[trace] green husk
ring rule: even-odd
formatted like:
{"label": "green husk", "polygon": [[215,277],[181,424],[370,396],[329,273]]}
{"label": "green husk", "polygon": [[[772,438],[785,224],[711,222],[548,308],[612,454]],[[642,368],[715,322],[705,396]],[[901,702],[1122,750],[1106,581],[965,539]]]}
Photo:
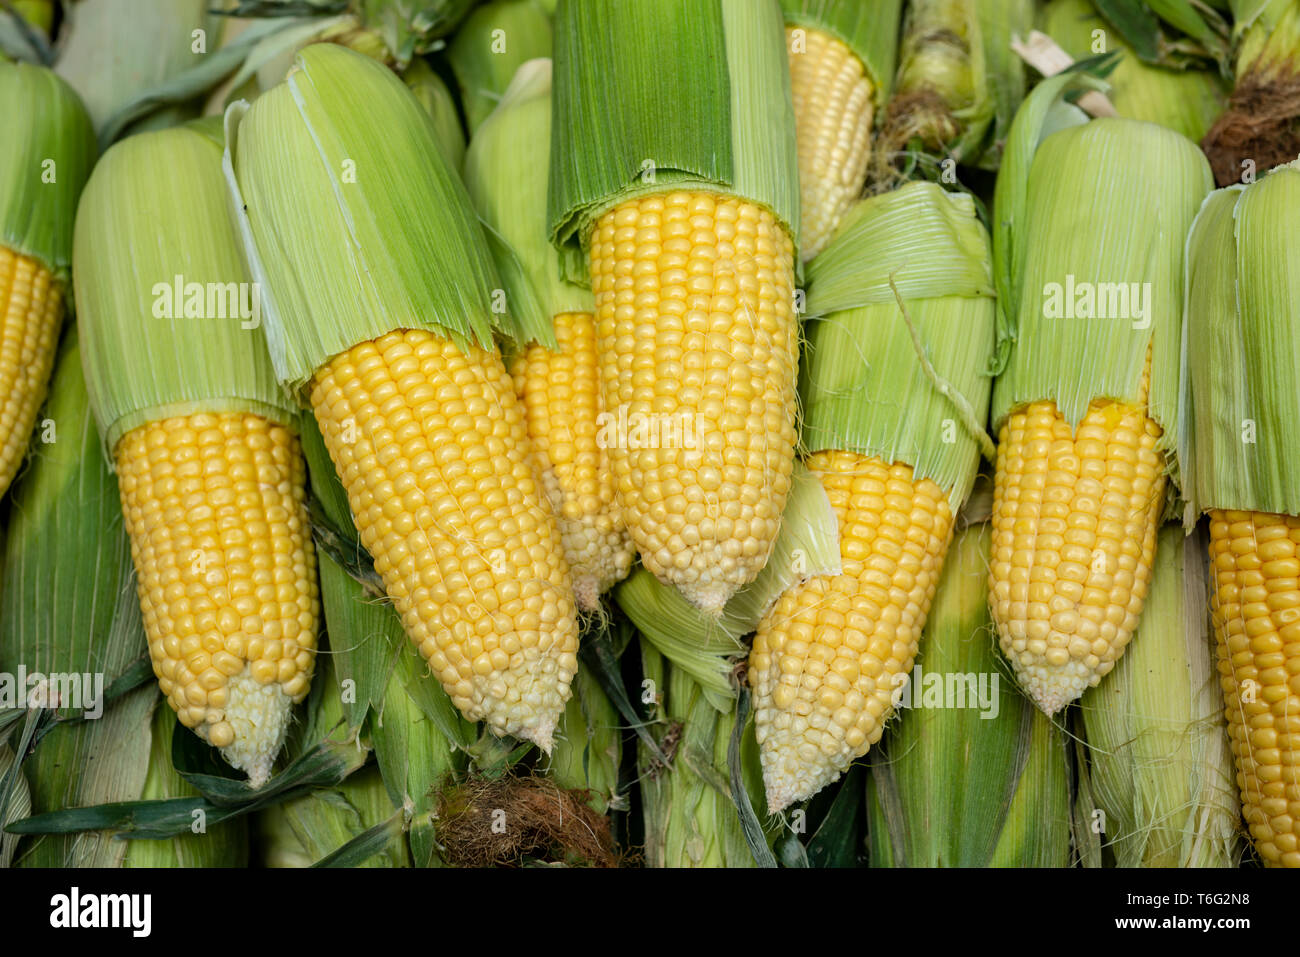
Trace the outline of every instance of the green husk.
{"label": "green husk", "polygon": [[[57,70],[83,98],[96,130],[103,132],[111,125],[114,117],[188,71],[199,69],[220,46],[224,20],[214,9],[225,5],[204,0],[83,0],[62,5],[69,18],[62,32]],[[172,121],[181,122],[198,114],[197,90],[185,99],[190,101]],[[143,115],[163,104],[145,105]]]}
{"label": "green husk", "polygon": [[[296,411],[279,387],[258,329],[259,296],[244,265],[238,237],[230,221],[221,166],[220,130],[214,118],[191,127],[137,134],[110,148],[91,175],[79,213],[74,249],[78,324],[85,343],[84,362],[91,405],[110,454],[123,434],[150,421],[199,412],[251,412],[295,428]],[[186,291],[177,296],[178,280]]]}
{"label": "green husk", "polygon": [[[996,431],[1013,409],[1030,402],[1052,399],[1072,428],[1078,425],[1095,397],[1138,403],[1143,370],[1150,347],[1151,375],[1147,412],[1164,430],[1158,448],[1171,453],[1177,437],[1181,341],[1183,238],[1211,182],[1208,164],[1192,142],[1165,127],[1122,118],[1087,120],[1076,107],[1061,105],[1064,91],[1096,83],[1073,73],[1047,79],[1030,95],[1016,120],[995,197],[995,274],[1006,327],[999,330],[999,359],[1006,358],[994,387],[991,419]],[[1091,315],[1074,307],[1084,301],[1080,289],[1091,292]],[[1127,299],[1133,283],[1145,307]],[[1177,460],[1169,464],[1177,482]]]}
{"label": "green husk", "polygon": [[54,8],[54,0],[8,0],[8,4],[0,4],[0,60],[13,60],[45,65],[52,64],[54,57],[50,38]]}
{"label": "green husk", "polygon": [[[76,691],[68,676],[89,675],[80,679],[80,701],[71,696],[57,713],[63,719],[42,738],[22,765],[32,813],[139,797],[147,776],[150,754],[150,715],[159,694],[152,682],[115,701],[106,701],[108,688],[147,653],[117,485],[102,455],[82,376],[80,352],[75,328],[63,338],[30,465],[15,484],[0,578],[0,672],[16,681],[20,668],[30,675],[60,676],[61,690]],[[120,865],[126,846],[101,833],[33,838],[22,843],[15,862],[33,866]],[[91,720],[73,720],[84,712]]]}
{"label": "green husk", "polygon": [[912,466],[917,477],[934,480],[948,495],[954,515],[972,488],[982,447],[989,444],[983,432],[991,386],[988,369],[993,353],[996,317],[990,243],[969,195],[945,192],[931,183],[914,183],[863,201],[847,214],[831,244],[809,265],[807,341],[802,372],[803,446],[810,452],[837,448]]}
{"label": "green husk", "polygon": [[[593,221],[606,210],[635,196],[681,188],[710,190],[738,196],[770,209],[798,243],[799,201],[796,144],[781,9],[774,0],[561,0],[556,14],[555,96],[548,217],[553,241],[573,252],[587,243]],[[672,110],[672,122],[664,123],[664,109]]]}
{"label": "green husk", "polygon": [[1029,87],[1029,82],[1024,64],[1012,47],[1012,40],[1026,37],[1032,28],[1035,15],[1036,0],[997,0],[990,2],[979,1],[976,6],[980,22],[986,72],[986,86],[993,103],[993,116],[975,164],[984,169],[995,170],[999,168],[1011,125]]}
{"label": "green husk", "polygon": [[0,152],[0,245],[37,260],[63,282],[67,282],[72,253],[73,230],[78,199],[96,157],[94,132],[83,104],[70,86],[47,68],[25,64],[0,62],[0,116],[6,117],[6,145]]}
{"label": "green husk", "polygon": [[993,867],[1065,867],[1070,865],[1070,813],[1068,759],[1066,744],[1059,730],[1038,710],[1034,708],[1027,758],[989,864]]}
{"label": "green husk", "polygon": [[[30,791],[32,814],[139,799],[150,774],[152,743],[152,717],[159,702],[158,690],[154,685],[138,688],[106,708],[101,719],[55,726],[22,765]],[[86,831],[77,833],[42,835],[23,839],[14,863],[23,867],[123,867],[130,842],[115,840],[110,831]]]}
{"label": "green husk", "polygon": [[1296,482],[1297,428],[1300,424],[1300,334],[1300,252],[1294,243],[1296,214],[1300,213],[1300,163],[1275,169],[1253,185],[1216,190],[1205,201],[1187,238],[1186,323],[1187,359],[1187,403],[1182,440],[1189,522],[1207,508],[1254,510],[1289,515],[1300,514],[1300,483]]}
{"label": "green husk", "polygon": [[351,680],[356,702],[367,701],[362,691],[376,682],[367,728],[391,806],[411,808],[409,847],[415,866],[440,866],[435,829],[436,789],[451,776],[466,769],[465,751],[473,739],[473,726],[461,718],[405,634],[393,606],[376,601],[327,554],[320,554],[323,609],[335,651],[340,680]]}
{"label": "green husk", "polygon": [[[489,299],[500,284],[465,189],[438,146],[437,128],[416,99],[389,70],[360,54],[332,44],[312,44],[299,53],[287,81],[259,97],[251,107],[241,101],[226,111],[226,174],[252,272],[264,291],[264,328],[272,361],[280,381],[296,393],[326,361],[353,346],[399,328],[425,328],[463,342],[489,343],[494,322]],[[508,319],[501,319],[503,330],[513,335]]]}
{"label": "green husk", "polygon": [[[0,576],[0,673],[14,675],[21,666],[29,674],[100,674],[104,690],[147,652],[133,578],[129,543],[123,527],[118,486],[102,455],[82,376],[81,355],[75,330],[69,330],[60,347],[48,399],[40,417],[34,451],[26,471],[16,480],[5,542],[3,572]],[[96,708],[86,694],[82,703],[61,708],[63,718]]]}
{"label": "green husk", "polygon": [[614,600],[648,640],[677,667],[697,680],[705,697],[718,711],[731,711],[735,694],[730,677],[735,667],[734,659],[746,650],[739,639],[755,630],[761,618],[787,589],[814,576],[840,574],[838,522],[820,482],[800,465],[796,465],[781,527],[771,558],[754,582],[737,592],[716,619],[705,615],[684,599],[677,590],[663,584],[641,566],[614,588]]}
{"label": "green husk", "polygon": [[1090,779],[1108,843],[1119,867],[1234,867],[1238,862],[1236,786],[1206,604],[1207,589],[1204,546],[1198,534],[1186,536],[1181,525],[1166,525],[1160,532],[1153,577],[1142,620],[1132,643],[1104,684],[1085,693],[1080,703],[1090,755]]}
{"label": "green husk", "polygon": [[[641,744],[638,749],[638,769],[642,791],[646,864],[650,867],[754,867],[756,862],[745,837],[732,795],[728,763],[728,748],[735,725],[735,712],[716,709],[700,684],[657,651],[652,643],[640,642],[645,691],[654,698],[652,733],[672,760],[666,768]],[[762,793],[761,768],[751,718],[744,729],[741,746],[742,779],[752,805],[758,806]],[[774,818],[763,835],[769,846],[775,841],[778,826]]]}
{"label": "green husk", "polygon": [[1040,10],[1040,29],[1049,35],[1077,61],[1108,53],[1118,54],[1118,60],[1106,78],[1111,88],[1108,97],[1120,116],[1161,124],[1197,141],[1203,137],[1225,106],[1226,96],[1219,75],[1204,69],[1176,70],[1144,63],[1129,44],[1108,29],[1109,25],[1096,12],[1090,0],[1053,0]]}
{"label": "green husk", "polygon": [[[20,773],[16,778],[13,791],[10,795],[7,803],[0,814],[0,868],[10,868],[20,837],[16,835],[6,833],[4,829],[8,824],[26,817],[31,813],[31,794],[24,777]],[[0,746],[0,782],[12,772],[16,759],[15,752],[9,744],[3,742]]]}
{"label": "green husk", "polygon": [[[316,791],[306,796],[269,807],[257,816],[257,837],[265,866],[273,868],[304,868],[311,867],[366,831],[390,818],[394,810],[378,767],[369,766],[349,776],[340,788]],[[381,853],[368,857],[354,867],[410,867],[408,852],[399,835]]]}
{"label": "green husk", "polygon": [[1224,18],[1213,8],[1225,6],[1218,0],[1092,0],[1098,12],[1110,21],[1143,61],[1153,64],[1181,69],[1196,65],[1210,59],[1224,66],[1228,54],[1227,27]]}
{"label": "green husk", "polygon": [[626,808],[627,797],[619,791],[619,769],[623,752],[618,711],[603,690],[595,676],[584,663],[580,663],[566,707],[558,725],[555,745],[545,767],[547,773],[563,788],[590,791],[589,805],[602,815],[614,808]]}
{"label": "green husk", "polygon": [[1233,0],[1234,32],[1236,39],[1235,74],[1238,85],[1249,77],[1261,82],[1283,79],[1294,79],[1300,70],[1300,5],[1293,0]]}
{"label": "green husk", "polygon": [[453,97],[446,84],[423,59],[415,59],[403,74],[403,80],[432,119],[437,133],[437,142],[443,147],[449,163],[453,169],[461,169],[466,147],[465,136]]}
{"label": "green husk", "polygon": [[[368,766],[352,774],[334,788],[314,790],[296,799],[272,806],[259,814],[257,824],[266,865],[273,867],[307,867],[329,856],[368,830],[393,818],[400,805],[393,805],[377,766]],[[352,731],[345,713],[345,698],[352,696],[339,679],[338,657],[325,648],[317,657],[318,665],[305,711],[305,722],[296,728],[284,751],[290,760],[325,738],[343,738]],[[380,852],[361,860],[359,867],[390,867],[409,866],[409,853],[399,827]]]}
{"label": "green husk", "polygon": [[551,245],[546,226],[546,203],[551,133],[551,60],[538,58],[521,65],[498,107],[475,132],[465,159],[463,172],[467,189],[484,224],[504,287],[506,308],[516,319],[516,324],[545,345],[554,348],[553,318],[563,313],[592,313],[594,309],[591,291],[563,278],[558,251]]}
{"label": "green husk", "polygon": [[787,25],[821,30],[839,39],[862,61],[873,91],[875,109],[881,109],[888,100],[895,73],[898,36],[902,13],[902,0],[784,0],[780,0]]}
{"label": "green husk", "polygon": [[[241,817],[216,824],[209,829],[160,840],[125,841],[126,850],[121,866],[133,868],[181,867],[193,868],[244,867],[248,864],[248,828],[246,818]],[[172,767],[172,739],[178,727],[175,712],[159,697],[155,703],[152,721],[148,769],[143,786],[138,796],[138,800],[157,800],[200,796],[198,792]]]}
{"label": "green husk", "polygon": [[494,0],[476,7],[450,42],[447,57],[459,87],[467,124],[472,135],[477,135],[480,127],[498,105],[520,66],[531,59],[551,57],[553,31],[551,16],[536,0]]}
{"label": "green husk", "polygon": [[[1021,866],[1068,866],[1070,843],[1069,781],[1066,753],[1060,733],[1020,692],[995,651],[987,602],[987,559],[991,538],[988,524],[981,522],[958,531],[948,555],[920,643],[917,665],[910,677],[899,719],[888,728],[880,746],[874,748],[867,793],[871,866],[944,867]],[[935,700],[935,686],[957,691],[959,678],[965,681],[965,702],[943,695]],[[980,677],[985,681],[982,698],[979,689]]]}
{"label": "green husk", "polygon": [[477,0],[358,0],[355,4],[366,27],[379,33],[400,68],[404,68],[414,56],[432,51],[440,46],[439,40],[455,31]]}
{"label": "green husk", "polygon": [[909,6],[900,47],[898,72],[882,136],[884,143],[883,160],[889,160],[892,152],[912,144],[960,162],[996,168],[1009,125],[1025,93],[1024,67],[1009,46],[1013,38],[1027,35],[1033,23],[1033,4],[1028,0],[914,0]]}

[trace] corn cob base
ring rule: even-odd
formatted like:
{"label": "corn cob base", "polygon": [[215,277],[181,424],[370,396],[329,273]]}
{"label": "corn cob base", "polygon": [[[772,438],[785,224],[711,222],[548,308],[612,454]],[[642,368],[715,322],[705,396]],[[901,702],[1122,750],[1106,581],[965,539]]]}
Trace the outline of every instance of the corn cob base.
{"label": "corn cob base", "polygon": [[311,402],[329,453],[345,488],[359,533],[409,634],[455,704],[469,720],[485,720],[495,732],[528,738],[548,752],[577,667],[578,632],[571,585],[556,523],[531,470],[523,410],[499,355],[472,346],[465,353],[451,341],[422,330],[405,330],[359,344],[322,367],[312,383]]}
{"label": "corn cob base", "polygon": [[156,421],[132,430],[120,440],[115,454],[124,516],[138,578],[138,591],[154,669],[165,697],[183,724],[220,749],[227,762],[248,774],[254,787],[266,782],[287,730],[292,706],[307,696],[313,669],[319,608],[314,554],[305,502],[305,467],[297,438],[287,429],[252,414],[224,413],[185,416]]}
{"label": "corn cob base", "polygon": [[[1145,398],[1140,406],[1095,399],[1075,433],[1051,401],[1036,402],[1010,415],[1000,431],[995,476],[992,561],[990,567],[990,604],[1001,647],[1025,690],[1044,713],[1054,715],[1111,671],[1134,633],[1149,587],[1166,481],[1157,445],[1162,429],[1145,414]],[[1141,390],[1146,397],[1150,363]]]}
{"label": "corn cob base", "polygon": [[623,516],[645,567],[701,609],[715,615],[738,588],[755,579],[772,550],[790,486],[796,437],[797,321],[793,310],[794,252],[791,238],[769,212],[756,205],[714,193],[681,191],[630,199],[601,216],[592,233],[590,259],[605,411],[619,425],[608,449]]}
{"label": "corn cob base", "polygon": [[833,781],[880,739],[896,692],[911,669],[954,526],[947,497],[935,482],[915,479],[910,467],[842,451],[827,451],[809,456],[807,466],[821,480],[839,521],[842,575],[815,577],[786,591],[759,624],[749,660],[748,679],[755,696],[756,728],[769,811],[776,814],[794,802],[808,798]]}
{"label": "corn cob base", "polygon": [[[873,88],[858,57],[844,43],[823,31],[801,27],[786,27],[797,140],[801,209],[801,257],[805,262],[818,254],[832,238],[840,220],[862,193],[871,156],[871,132],[874,115]],[[802,52],[796,52],[794,30],[802,31]]]}
{"label": "corn cob base", "polygon": [[1300,518],[1259,512],[1212,510],[1210,515],[1210,553],[1213,582],[1211,606],[1217,639],[1219,673],[1244,816],[1257,851],[1269,866],[1300,867],[1300,676],[1300,598],[1295,585],[1300,576]]}
{"label": "corn cob base", "polygon": [[600,594],[629,574],[635,553],[617,503],[607,452],[599,438],[601,406],[594,316],[588,313],[558,314],[553,321],[558,345],[555,352],[534,344],[515,359],[511,371],[517,394],[524,409],[529,437],[538,456],[541,483],[557,519],[579,609],[590,612],[598,609]]}
{"label": "corn cob base", "polygon": [[21,465],[39,410],[45,399],[53,366],[62,315],[62,289],[46,268],[31,258],[0,247],[0,394],[6,398],[0,413],[0,496],[7,490]]}

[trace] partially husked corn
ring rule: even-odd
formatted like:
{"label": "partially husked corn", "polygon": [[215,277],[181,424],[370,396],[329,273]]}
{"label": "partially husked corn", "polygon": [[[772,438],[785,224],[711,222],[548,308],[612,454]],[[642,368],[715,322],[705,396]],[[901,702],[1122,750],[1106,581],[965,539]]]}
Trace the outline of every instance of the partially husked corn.
{"label": "partially husked corn", "polygon": [[600,594],[628,575],[635,553],[617,502],[606,449],[600,435],[602,409],[594,317],[589,313],[563,313],[553,319],[558,348],[552,350],[534,343],[517,356],[510,367],[516,393],[523,407],[529,439],[539,460],[540,476],[544,490],[556,516],[579,607],[587,612],[598,608]]}
{"label": "partially husked corn", "polygon": [[706,612],[716,613],[736,590],[756,577],[771,552],[789,491],[796,438],[797,321],[794,311],[794,248],[789,235],[772,214],[754,203],[706,191],[678,191],[629,199],[600,216],[591,236],[590,259],[605,412],[620,424],[608,452],[624,518],[645,566]]}
{"label": "partially husked corn", "polygon": [[806,465],[822,482],[840,524],[841,575],[815,577],[786,591],[759,623],[749,661],[748,679],[755,696],[756,725],[769,811],[774,813],[813,794],[833,781],[880,739],[905,675],[909,674],[954,526],[947,496],[932,480],[915,480],[911,467],[843,451],[825,451],[810,455]]}
{"label": "partially husked corn", "polygon": [[154,671],[165,697],[183,724],[223,751],[226,761],[247,773],[255,786],[267,779],[288,727],[292,705],[306,698],[313,672],[319,605],[315,561],[305,497],[306,471],[298,440],[288,429],[251,413],[198,414],[151,421],[124,434],[115,451],[123,510],[138,578],[138,590]]}
{"label": "partially husked corn", "polygon": [[1217,639],[1219,672],[1245,820],[1256,847],[1268,865],[1300,868],[1300,586],[1300,517],[1257,512],[1214,509],[1210,510],[1211,606]]}
{"label": "partially husked corn", "polygon": [[801,214],[801,259],[810,260],[826,246],[841,219],[863,191],[871,154],[871,133],[874,116],[873,88],[862,62],[845,43],[826,32],[812,28],[786,26],[791,76],[791,87],[797,135]]}
{"label": "partially husked corn", "polygon": [[0,245],[0,395],[5,398],[0,410],[0,496],[8,489],[22,462],[40,407],[44,401],[53,364],[62,316],[63,289],[47,268],[31,258]]}
{"label": "partially husked corn", "polygon": [[991,606],[1001,646],[1021,682],[1041,710],[1052,716],[1109,673],[1135,631],[1150,582],[1166,482],[1161,453],[1156,449],[1162,430],[1145,412],[1149,367],[1142,384],[1143,406],[1096,399],[1075,432],[1050,400],[1035,402],[1011,414],[1000,431],[996,469],[990,585]]}
{"label": "partially husked corn", "polygon": [[465,348],[426,330],[398,330],[359,344],[323,365],[311,382],[310,401],[335,468],[343,482],[359,533],[410,636],[454,703],[470,720],[486,720],[496,733],[522,736],[548,750],[577,668],[578,623],[558,529],[530,467],[524,413],[500,357],[475,345]]}

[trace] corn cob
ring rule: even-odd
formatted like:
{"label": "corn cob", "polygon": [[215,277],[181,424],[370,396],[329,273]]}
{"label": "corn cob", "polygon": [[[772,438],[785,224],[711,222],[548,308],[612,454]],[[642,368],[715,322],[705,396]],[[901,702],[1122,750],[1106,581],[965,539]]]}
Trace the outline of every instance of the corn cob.
{"label": "corn cob", "polygon": [[991,599],[1003,646],[1031,697],[1051,716],[1111,670],[1135,631],[1150,581],[1166,480],[1157,446],[1163,431],[1146,412],[1150,375],[1148,361],[1136,404],[1095,399],[1076,431],[1052,402],[1034,402],[1009,416],[999,432],[993,513],[995,530],[990,568]]}
{"label": "corn cob", "polygon": [[1210,557],[1214,577],[1211,605],[1216,624],[1219,666],[1244,816],[1257,850],[1268,864],[1300,868],[1300,773],[1297,769],[1294,716],[1300,709],[1300,696],[1292,689],[1291,673],[1297,658],[1292,617],[1286,613],[1298,606],[1294,588],[1290,586],[1300,568],[1300,517],[1223,509],[1209,511]]}
{"label": "corn cob", "polygon": [[[265,330],[276,374],[292,395],[305,394],[347,495],[353,519],[409,635],[453,701],[470,720],[485,719],[496,733],[520,735],[548,750],[576,668],[577,628],[570,579],[555,521],[530,466],[525,419],[502,359],[490,345],[489,296],[500,285],[464,189],[437,146],[432,122],[397,78],[373,61],[340,47],[316,44],[301,51],[285,83],[227,116],[232,186],[249,256],[271,299]],[[409,217],[412,209],[422,211],[415,228]],[[311,143],[330,143],[323,155]]]}
{"label": "corn cob", "polygon": [[[595,308],[604,408],[617,427],[608,448],[623,516],[644,565],[702,609],[717,614],[733,592],[755,578],[770,554],[789,489],[795,439],[797,334],[793,305],[794,231],[798,208],[794,127],[772,103],[789,103],[789,81],[777,4],[730,1],[598,3],[561,3],[557,9],[556,100],[550,188],[551,232],[562,249],[567,269],[587,251]],[[597,140],[590,116],[618,117],[614,138]],[[627,81],[592,84],[592,64],[604,64]],[[680,110],[669,134],[658,119],[665,102]]]}
{"label": "corn cob", "polygon": [[[913,664],[920,635],[952,535],[954,513],[969,492],[977,466],[981,422],[991,383],[985,370],[993,342],[992,282],[987,240],[968,201],[948,196],[934,186],[917,184],[863,203],[852,212],[834,242],[809,268],[809,309],[827,321],[811,323],[806,375],[804,439],[809,470],[821,480],[839,521],[840,574],[814,577],[787,590],[759,622],[748,664],[769,810],[774,813],[819,791],[880,739],[896,693]],[[943,251],[941,269],[909,271],[908,257],[915,241]],[[915,332],[935,359],[928,369],[912,337]],[[869,365],[860,360],[869,348],[875,358]]]}
{"label": "corn cob", "polygon": [[[282,400],[263,347],[226,300],[212,315],[200,297],[185,299],[164,276],[198,290],[247,282],[236,235],[226,213],[219,137],[213,120],[199,126],[131,137],[112,149],[97,166],[80,209],[75,243],[76,291],[91,404],[117,472],[151,659],[163,693],[183,724],[213,745],[256,786],[267,779],[288,727],[292,707],[309,691],[316,644],[318,591],[305,494],[306,474],[291,409]],[[194,345],[196,324],[203,323],[202,349]]]}
{"label": "corn cob", "polygon": [[1300,867],[1300,748],[1296,748],[1300,699],[1295,676],[1300,665],[1295,609],[1300,605],[1295,583],[1300,571],[1300,494],[1294,479],[1300,406],[1295,357],[1300,343],[1300,262],[1293,243],[1294,219],[1300,207],[1300,165],[1283,165],[1251,186],[1217,190],[1205,201],[1188,237],[1187,289],[1189,337],[1201,347],[1188,355],[1190,421],[1183,450],[1189,518],[1208,512],[1211,609],[1216,634],[1218,668],[1242,808],[1255,849],[1269,866]]}
{"label": "corn cob", "polygon": [[545,229],[551,106],[551,63],[539,58],[521,66],[497,109],[478,128],[465,161],[465,183],[481,217],[497,240],[493,247],[510,311],[539,332],[538,340],[518,346],[508,364],[524,415],[542,485],[557,520],[579,608],[594,612],[602,593],[629,573],[635,554],[617,502],[603,431],[595,323],[590,291],[562,278],[559,259]]}
{"label": "corn cob", "polygon": [[[360,344],[324,365],[313,380],[310,403],[333,462],[345,485],[361,537],[403,618],[404,627],[458,708],[472,719],[485,719],[501,734],[523,734],[547,750],[575,663],[576,638],[571,590],[553,517],[543,506],[527,459],[528,439],[510,380],[498,356],[475,346],[466,349],[424,330],[404,330]],[[394,492],[404,509],[393,509]]]}
{"label": "corn cob", "polygon": [[870,5],[833,0],[829,3],[805,0],[783,0],[798,148],[802,243],[799,256],[807,262],[826,246],[841,219],[863,191],[871,155],[871,134],[876,111],[886,100],[894,66],[893,60],[901,3],[894,1]]}
{"label": "corn cob", "polygon": [[[1152,124],[1115,118],[1087,122],[1081,111],[1058,103],[1063,89],[1076,81],[1067,76],[1042,83],[1017,116],[998,189],[999,297],[1019,329],[1004,333],[999,348],[1006,365],[995,386],[993,420],[999,436],[990,571],[990,602],[1000,644],[1021,683],[1045,714],[1054,715],[1110,671],[1133,635],[1149,585],[1158,525],[1163,512],[1167,454],[1174,442],[1180,339],[1182,236],[1210,182],[1204,158],[1181,135]],[[1057,109],[1074,124],[1038,142],[1046,115]],[[1112,193],[1121,162],[1132,202],[1117,201]],[[1136,229],[1131,210],[1138,201],[1147,212]],[[1135,167],[1119,156],[1139,157]]]}
{"label": "corn cob", "polygon": [[942,489],[930,480],[916,480],[910,466],[844,451],[823,451],[810,456],[806,465],[822,481],[839,521],[843,574],[817,578],[787,591],[758,626],[750,658],[750,682],[755,692],[769,808],[773,813],[820,790],[880,739],[898,680],[909,672],[952,532],[952,515]]}
{"label": "corn cob", "polygon": [[[814,29],[807,34],[807,49],[791,56],[791,81],[799,148],[802,258],[808,261],[825,247],[839,220],[862,191],[869,162],[873,116],[873,88],[862,63],[842,41]],[[792,49],[798,44],[797,27],[787,27],[787,37]]]}
{"label": "corn cob", "polygon": [[6,398],[0,410],[0,495],[7,491],[21,465],[38,412],[46,396],[62,322],[77,199],[95,158],[94,134],[84,108],[72,89],[49,70],[20,63],[0,65],[0,112],[17,123],[0,158],[0,394]]}

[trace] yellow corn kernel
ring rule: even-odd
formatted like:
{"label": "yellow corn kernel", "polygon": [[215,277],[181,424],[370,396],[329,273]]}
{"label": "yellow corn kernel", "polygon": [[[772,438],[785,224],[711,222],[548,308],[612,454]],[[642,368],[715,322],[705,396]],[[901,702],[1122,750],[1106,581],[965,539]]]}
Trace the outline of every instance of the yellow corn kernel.
{"label": "yellow corn kernel", "polygon": [[287,429],[252,413],[194,414],[155,421],[127,432],[115,452],[124,517],[138,578],[138,590],[153,667],[165,697],[182,722],[219,749],[229,764],[246,772],[254,786],[266,782],[289,725],[291,706],[307,696],[314,665],[319,607],[316,565],[305,498],[306,469],[297,438]]}
{"label": "yellow corn kernel", "polygon": [[790,237],[771,213],[752,203],[713,193],[681,191],[630,199],[601,216],[592,233],[590,257],[605,410],[612,425],[607,447],[624,519],[645,567],[707,613],[718,614],[730,595],[757,576],[772,550],[790,486],[796,436],[797,327],[793,299],[794,248]]}
{"label": "yellow corn kernel", "polygon": [[62,315],[62,289],[46,268],[33,259],[0,246],[0,396],[5,397],[0,412],[0,496],[9,488],[21,464],[40,408],[45,398],[53,365]]}
{"label": "yellow corn kernel", "polygon": [[947,497],[935,482],[915,479],[911,467],[842,451],[825,451],[809,456],[806,466],[821,480],[839,522],[842,574],[816,577],[787,590],[759,623],[749,660],[748,679],[755,697],[756,728],[769,811],[776,814],[794,801],[806,799],[831,782],[881,738],[897,690],[910,671],[954,528]]}
{"label": "yellow corn kernel", "polygon": [[860,59],[844,43],[822,30],[790,26],[786,27],[796,128],[801,208],[801,257],[805,262],[818,254],[830,240],[843,216],[862,193],[871,153],[871,133],[874,115],[873,88]]}
{"label": "yellow corn kernel", "polygon": [[1300,867],[1300,737],[1295,717],[1300,711],[1300,571],[1300,521],[1299,517],[1257,512],[1211,510],[1210,516],[1210,555],[1213,580],[1211,608],[1217,639],[1218,665],[1244,817],[1258,853],[1271,866]]}
{"label": "yellow corn kernel", "polygon": [[357,529],[410,636],[454,703],[469,720],[486,720],[496,733],[523,736],[548,751],[577,667],[578,632],[571,585],[557,525],[531,470],[524,414],[500,357],[473,346],[463,351],[453,342],[424,330],[400,330],[358,345],[327,363],[312,380],[311,402],[329,453],[346,490]]}
{"label": "yellow corn kernel", "polygon": [[989,603],[1001,646],[1023,687],[1043,712],[1052,716],[1111,671],[1135,632],[1149,586],[1167,480],[1156,445],[1163,431],[1145,412],[1150,366],[1149,356],[1138,405],[1095,399],[1075,433],[1051,401],[1035,402],[1011,414],[1000,431],[996,465]]}
{"label": "yellow corn kernel", "polygon": [[542,483],[557,520],[579,607],[587,612],[597,609],[601,593],[628,575],[635,553],[617,504],[607,453],[600,435],[602,410],[594,317],[589,313],[566,313],[553,319],[558,348],[553,351],[535,343],[515,358],[511,368],[516,393],[523,407],[529,436],[539,462]]}

